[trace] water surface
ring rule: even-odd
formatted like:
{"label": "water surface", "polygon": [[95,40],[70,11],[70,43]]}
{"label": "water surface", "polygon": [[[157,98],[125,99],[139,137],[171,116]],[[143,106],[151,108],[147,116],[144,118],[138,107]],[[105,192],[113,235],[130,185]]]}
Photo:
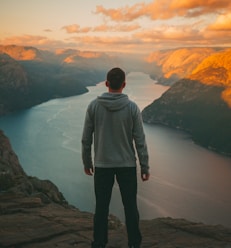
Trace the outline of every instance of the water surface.
{"label": "water surface", "polygon": [[[231,159],[217,154],[194,144],[186,133],[165,127],[144,124],[150,156],[151,177],[148,182],[143,182],[139,179],[138,203],[141,219],[152,219],[158,217],[168,216],[176,218],[185,218],[189,220],[203,222],[209,224],[222,224],[231,227],[231,196],[230,192],[231,184]],[[94,87],[89,87],[89,92],[83,95],[61,99],[56,99],[39,105],[30,109],[0,118],[0,127],[10,139],[13,147],[19,158],[20,162],[27,174],[52,181],[57,185],[69,203],[85,211],[94,211],[94,201],[93,178],[84,174],[81,158],[81,137],[86,108],[90,101],[106,90],[103,82]],[[166,91],[167,87],[156,84],[147,74],[132,71],[127,78],[127,85],[124,92],[128,94],[131,99],[137,102],[141,110]],[[123,209],[117,184],[115,185],[111,203],[110,212],[124,219]]]}

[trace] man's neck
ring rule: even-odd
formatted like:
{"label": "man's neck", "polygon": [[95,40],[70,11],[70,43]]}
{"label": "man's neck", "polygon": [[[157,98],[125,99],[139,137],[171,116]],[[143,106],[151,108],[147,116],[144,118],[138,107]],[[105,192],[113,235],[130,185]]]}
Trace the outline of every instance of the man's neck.
{"label": "man's neck", "polygon": [[122,93],[122,89],[116,90],[109,88],[108,87],[108,92],[111,93]]}

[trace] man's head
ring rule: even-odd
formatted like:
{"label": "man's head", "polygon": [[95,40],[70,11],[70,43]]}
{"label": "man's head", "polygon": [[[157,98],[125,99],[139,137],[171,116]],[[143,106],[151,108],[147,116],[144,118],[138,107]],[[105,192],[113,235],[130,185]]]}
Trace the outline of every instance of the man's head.
{"label": "man's head", "polygon": [[118,90],[124,87],[125,85],[125,72],[121,69],[116,67],[116,68],[111,69],[107,74],[107,80],[106,85],[113,90]]}

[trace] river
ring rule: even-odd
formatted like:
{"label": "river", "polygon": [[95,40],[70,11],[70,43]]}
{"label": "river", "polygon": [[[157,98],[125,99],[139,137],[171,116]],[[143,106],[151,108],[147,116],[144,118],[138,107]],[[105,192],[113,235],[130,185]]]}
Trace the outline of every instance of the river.
{"label": "river", "polygon": [[[189,220],[209,224],[220,224],[231,227],[231,196],[230,192],[231,184],[231,158],[220,155],[194,144],[189,135],[183,132],[161,126],[144,124],[150,157],[151,176],[149,182],[143,182],[139,178],[138,202],[141,219],[151,219],[159,217],[185,218]],[[93,178],[84,174],[81,159],[81,136],[86,108],[91,100],[106,90],[104,83],[100,83],[96,86],[89,87],[89,92],[78,96],[61,99],[55,99],[23,111],[8,115],[0,118],[0,127],[10,139],[12,146],[19,158],[21,164],[28,175],[35,176],[41,179],[49,179],[57,185],[69,203],[76,206],[81,210],[94,212],[94,199]],[[148,75],[140,72],[130,72],[127,77],[127,85],[124,92],[133,100],[137,102],[141,110],[164,92],[168,87],[156,84]],[[123,208],[117,184],[114,188],[109,212],[124,220]]]}

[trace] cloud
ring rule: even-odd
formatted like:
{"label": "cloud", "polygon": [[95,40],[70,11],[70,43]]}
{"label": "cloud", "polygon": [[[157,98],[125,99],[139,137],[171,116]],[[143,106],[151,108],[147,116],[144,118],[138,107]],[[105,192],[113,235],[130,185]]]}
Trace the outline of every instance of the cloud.
{"label": "cloud", "polygon": [[135,38],[140,40],[145,43],[156,44],[160,44],[164,46],[167,45],[172,47],[175,46],[182,46],[183,43],[185,47],[186,46],[192,46],[196,43],[199,44],[204,43],[203,36],[201,32],[195,29],[192,29],[192,26],[186,25],[184,26],[163,26],[153,29],[148,29],[141,32],[137,32],[134,36]]}
{"label": "cloud", "polygon": [[222,14],[224,15],[219,15],[214,23],[208,26],[208,30],[221,31],[231,31],[231,11],[230,13]]}
{"label": "cloud", "polygon": [[54,32],[50,29],[45,29],[42,31],[47,32]]}
{"label": "cloud", "polygon": [[83,36],[81,37],[72,37],[71,40],[75,40],[76,42],[90,44],[102,44],[103,46],[106,45],[111,45],[116,44],[118,45],[136,43],[138,42],[136,41],[130,37],[126,37],[126,40],[124,37],[114,36]]}
{"label": "cloud", "polygon": [[216,12],[225,11],[226,9],[231,7],[231,2],[228,0],[208,0],[204,1],[192,0],[180,0],[182,1],[176,0],[172,0],[170,6],[170,10],[175,11],[180,16],[192,17],[197,16],[208,14]]}
{"label": "cloud", "polygon": [[116,25],[103,24],[91,28],[90,32],[78,33],[81,30],[85,29],[76,24],[67,26],[71,36],[62,41],[49,38],[45,36],[26,35],[10,37],[4,39],[0,39],[0,44],[7,45],[12,44],[24,46],[33,46],[42,49],[54,50],[60,48],[70,48],[90,51],[108,51],[146,53],[156,50],[165,49],[169,49],[177,47],[214,46],[231,46],[230,31],[230,14],[226,13],[218,16],[217,19],[213,19],[213,23],[205,27],[203,21],[199,18],[195,19],[194,22],[186,23],[182,24],[180,23],[168,25],[166,22],[162,22],[161,25],[153,25],[145,27],[141,27],[137,24],[126,24],[126,25],[119,23]]}
{"label": "cloud", "polygon": [[69,45],[71,45],[59,40],[53,40],[49,39],[45,36],[26,35],[21,35],[23,36],[14,36],[3,39],[0,39],[0,43],[3,45],[13,45],[11,44],[22,46],[31,46],[43,49],[50,49],[52,50]]}
{"label": "cloud", "polygon": [[86,27],[82,28],[77,24],[73,24],[71,25],[65,26],[60,29],[64,29],[67,33],[86,33],[90,31],[91,31],[92,28],[90,27]]}
{"label": "cloud", "polygon": [[129,32],[134,31],[140,28],[141,28],[141,26],[137,24],[129,25],[119,25],[121,24],[115,25],[108,25],[102,24],[104,25],[100,25],[93,28],[92,31],[97,32]]}
{"label": "cloud", "polygon": [[218,32],[213,30],[203,29],[198,29],[197,27],[198,23],[196,22],[189,25],[180,25],[176,26],[172,25],[163,25],[155,28],[143,30],[132,35],[134,38],[139,40],[141,43],[153,45],[153,47],[159,46],[161,49],[165,48],[184,47],[188,46],[192,47],[199,46],[231,46],[230,32],[229,30],[225,30]]}
{"label": "cloud", "polygon": [[27,45],[34,44],[43,44],[49,41],[48,40],[45,36],[44,36],[24,35],[20,36],[15,36],[9,37],[5,39],[2,41],[3,43],[18,44],[23,44]]}
{"label": "cloud", "polygon": [[125,51],[130,51],[134,50],[139,53],[150,52],[157,49],[170,48],[184,46],[194,46],[196,43],[202,46],[206,44],[206,42],[201,32],[191,28],[193,27],[189,26],[184,26],[163,26],[158,28],[152,29],[148,29],[130,34],[122,35],[120,36],[111,34],[107,36],[91,36],[93,35],[72,37],[71,36],[70,40],[76,42],[78,47],[81,46],[86,48],[90,45],[99,49],[116,51],[121,50]]}
{"label": "cloud", "polygon": [[106,16],[115,21],[131,21],[138,18],[143,15],[144,15],[147,7],[148,6],[143,3],[139,3],[129,7],[127,7],[115,9],[107,9],[105,8],[101,5],[96,6],[96,9],[95,14],[102,14]]}
{"label": "cloud", "polygon": [[228,8],[231,8],[231,0],[208,0],[204,1],[192,0],[180,0],[182,1],[176,0],[155,0],[150,3],[139,3],[132,6],[127,6],[120,8],[114,8],[107,9],[100,5],[96,6],[95,14],[101,14],[109,18],[114,21],[132,21],[138,18],[143,17],[147,17],[153,20],[164,19],[169,19],[175,17],[193,17],[216,12],[219,11],[224,11]]}
{"label": "cloud", "polygon": [[108,52],[106,51],[121,52],[132,52],[136,51],[138,53],[143,53],[145,50],[145,48],[148,49],[150,48],[145,44],[143,42],[142,44],[140,40],[130,36],[125,36],[127,37],[121,36],[92,36],[88,35],[90,36],[72,37],[69,40],[73,43],[75,42],[77,47],[80,49],[85,50],[89,50],[89,46],[94,47],[95,52],[96,51],[98,50]]}
{"label": "cloud", "polygon": [[149,53],[155,50],[168,49],[179,47],[192,47],[199,46],[210,47],[219,45],[220,46],[231,46],[230,37],[225,32],[221,32],[219,36],[218,36],[217,32],[214,32],[194,29],[189,25],[183,26],[164,26],[154,29],[148,29],[138,32],[132,34],[128,34],[121,36],[111,34],[107,36],[94,36],[92,35],[71,37],[69,40],[76,45],[79,49],[88,50],[91,45],[95,50],[112,51],[134,52],[139,53]]}
{"label": "cloud", "polygon": [[80,33],[97,32],[128,32],[136,30],[140,28],[140,25],[136,24],[126,25],[128,24],[121,25],[123,24],[114,25],[110,25],[104,24],[93,27],[85,27],[81,28],[78,24],[74,24],[66,26],[65,26],[60,29],[64,29],[67,33],[71,34],[75,33],[82,34]]}

